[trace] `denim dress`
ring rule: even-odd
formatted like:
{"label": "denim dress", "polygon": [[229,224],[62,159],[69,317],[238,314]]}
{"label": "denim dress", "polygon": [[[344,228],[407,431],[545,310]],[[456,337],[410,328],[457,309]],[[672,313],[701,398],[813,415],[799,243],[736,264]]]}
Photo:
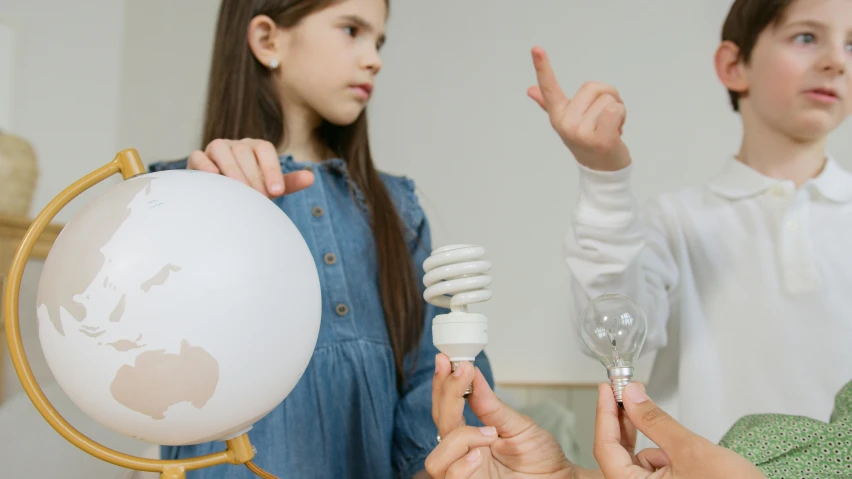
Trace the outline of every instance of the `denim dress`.
{"label": "denim dress", "polygon": [[[280,158],[283,173],[312,168],[316,180],[308,189],[273,200],[291,219],[302,234],[314,258],[320,280],[322,299],[322,315],[318,341],[307,369],[289,396],[251,429],[248,434],[257,451],[254,461],[263,469],[281,478],[410,478],[424,467],[425,458],[437,444],[437,430],[431,416],[431,382],[434,375],[434,357],[438,352],[432,343],[431,320],[446,310],[424,303],[423,334],[417,355],[409,354],[408,362],[417,364],[402,395],[396,390],[396,369],[380,298],[375,244],[363,195],[351,181],[345,161],[333,159],[317,164],[296,162],[289,156]],[[416,196],[412,179],[381,173],[381,177],[401,217],[422,295],[423,261],[430,255],[432,247],[428,222]],[[189,479],[257,479],[245,466],[223,465],[186,473]],[[189,446],[162,446],[162,459],[188,458],[224,450],[223,441]],[[487,357],[482,352],[475,361],[492,387],[494,382]],[[185,160],[150,164],[149,171],[186,168]],[[482,425],[466,406],[465,419],[468,425]]]}

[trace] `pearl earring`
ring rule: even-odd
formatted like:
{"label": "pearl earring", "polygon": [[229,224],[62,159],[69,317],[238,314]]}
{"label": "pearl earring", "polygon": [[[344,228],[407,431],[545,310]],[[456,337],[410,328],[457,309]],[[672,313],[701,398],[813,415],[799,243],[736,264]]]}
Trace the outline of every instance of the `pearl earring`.
{"label": "pearl earring", "polygon": [[270,60],[269,64],[269,68],[273,70],[277,68],[279,65],[279,60],[276,58],[274,58]]}

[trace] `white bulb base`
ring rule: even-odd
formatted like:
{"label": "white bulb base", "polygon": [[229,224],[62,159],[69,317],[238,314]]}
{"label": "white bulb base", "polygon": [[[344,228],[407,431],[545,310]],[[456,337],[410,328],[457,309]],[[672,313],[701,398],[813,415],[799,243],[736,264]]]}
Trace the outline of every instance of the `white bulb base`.
{"label": "white bulb base", "polygon": [[633,367],[619,367],[617,368],[608,368],[607,370],[609,379],[610,379],[615,399],[619,405],[623,407],[623,392],[627,385],[631,382],[633,375]]}
{"label": "white bulb base", "polygon": [[[452,364],[452,371],[456,370],[462,361],[474,362],[477,355],[483,351],[488,342],[488,320],[484,315],[476,313],[458,312],[452,312],[436,316],[433,320],[432,327],[433,343],[438,350],[448,356]],[[468,397],[472,391],[472,384],[466,391],[464,397]]]}
{"label": "white bulb base", "polygon": [[454,312],[438,315],[432,321],[433,344],[452,361],[474,361],[475,357],[484,349],[488,341],[487,329],[488,321],[484,315],[478,313]]}

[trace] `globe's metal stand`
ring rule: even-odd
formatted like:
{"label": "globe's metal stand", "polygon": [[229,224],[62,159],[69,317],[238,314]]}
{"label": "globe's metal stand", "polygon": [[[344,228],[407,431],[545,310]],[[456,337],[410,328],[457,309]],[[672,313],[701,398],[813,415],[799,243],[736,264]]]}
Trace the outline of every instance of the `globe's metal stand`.
{"label": "globe's metal stand", "polygon": [[246,433],[226,441],[227,449],[219,453],[179,460],[155,460],[128,455],[101,445],[78,431],[61,416],[48,400],[37,383],[26,357],[19,327],[18,303],[23,272],[38,237],[61,209],[82,192],[119,172],[125,180],[147,171],[135,149],[127,149],[118,153],[110,163],[85,176],[64,190],[50,202],[35,219],[26,233],[14,258],[8,275],[4,298],[5,324],[10,355],[16,372],[28,397],[48,423],[62,436],[77,447],[101,460],[126,468],[148,472],[160,472],[160,479],[183,479],[186,471],[228,463],[232,464],[245,465],[257,475],[267,479],[275,477],[260,469],[251,462],[255,453]]}

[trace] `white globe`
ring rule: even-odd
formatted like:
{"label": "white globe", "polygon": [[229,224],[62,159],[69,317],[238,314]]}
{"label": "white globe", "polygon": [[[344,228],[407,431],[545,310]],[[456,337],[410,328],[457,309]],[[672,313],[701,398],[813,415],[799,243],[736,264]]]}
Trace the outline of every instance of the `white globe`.
{"label": "white globe", "polygon": [[179,445],[227,439],[246,431],[287,397],[307,367],[317,340],[322,313],[318,273],[310,251],[295,225],[271,200],[244,184],[222,176],[197,171],[175,170],[140,175],[117,184],[76,215],[62,230],[46,259],[38,289],[37,308],[40,340],[49,366],[58,383],[76,405],[94,419],[119,433],[154,444]]}

